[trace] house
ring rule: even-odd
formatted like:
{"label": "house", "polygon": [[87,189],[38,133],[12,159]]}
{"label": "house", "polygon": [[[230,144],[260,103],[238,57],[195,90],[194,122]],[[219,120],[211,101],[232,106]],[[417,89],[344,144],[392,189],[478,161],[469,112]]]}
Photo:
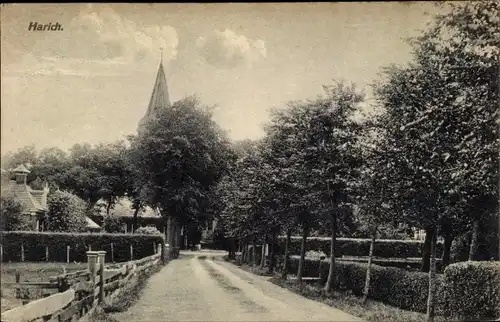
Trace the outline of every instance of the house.
{"label": "house", "polygon": [[[125,197],[118,200],[118,201],[110,211],[109,215],[118,216],[123,226],[122,233],[133,233],[137,228],[142,227],[150,226],[155,227],[161,232],[164,233],[166,228],[165,221],[158,211],[153,209],[150,207],[146,207],[138,212],[137,217],[137,227],[134,224],[134,216],[135,210],[130,199]],[[94,220],[102,225],[104,221],[104,217],[107,215],[106,210],[106,202],[103,200],[99,200],[97,204],[98,212],[91,217]]]}
{"label": "house", "polygon": [[[10,195],[19,200],[23,208],[21,216],[25,216],[30,224],[33,230],[39,231],[44,230],[44,225],[43,223],[45,215],[48,211],[47,202],[47,196],[50,190],[46,184],[42,190],[35,190],[27,185],[27,175],[31,172],[23,165],[19,165],[10,172],[8,171],[2,171],[2,195]],[[11,172],[15,175],[15,179],[11,179]]]}
{"label": "house", "polygon": [[[27,183],[27,177],[30,172],[25,165],[20,165],[10,171],[2,170],[2,195],[12,195],[15,199],[19,200],[23,208],[22,215],[27,217],[27,222],[31,222],[31,229],[35,231],[46,231],[46,225],[45,216],[48,212],[47,197],[50,191],[47,184],[44,184],[41,190],[32,189]],[[101,227],[91,220],[90,218],[86,217],[87,225],[87,231],[92,232],[97,232],[101,230]],[[10,176],[14,173],[14,179]]]}

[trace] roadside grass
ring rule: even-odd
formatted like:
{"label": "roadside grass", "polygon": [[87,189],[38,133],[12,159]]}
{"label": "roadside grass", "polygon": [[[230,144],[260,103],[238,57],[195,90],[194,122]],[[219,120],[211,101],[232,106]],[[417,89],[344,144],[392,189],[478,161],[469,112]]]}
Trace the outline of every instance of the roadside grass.
{"label": "roadside grass", "polygon": [[110,299],[105,299],[103,307],[103,313],[109,313],[124,312],[130,307],[139,299],[142,292],[146,285],[148,279],[153,275],[159,272],[163,267],[162,265],[158,265],[152,269],[148,272],[131,278],[127,284],[125,284],[122,290],[116,298]]}
{"label": "roadside grass", "polygon": [[[284,280],[278,277],[274,277],[269,280],[274,284],[287,289],[295,293],[303,296],[309,299],[315,300],[336,308],[367,321],[376,322],[427,322],[426,315],[422,313],[404,310],[385,304],[381,302],[368,299],[364,306],[361,302],[361,298],[356,296],[350,292],[346,291],[335,291],[327,295],[323,290],[323,286],[317,283],[299,283],[295,280]],[[449,322],[452,321],[440,316],[435,316],[435,322]]]}
{"label": "roadside grass", "polygon": [[255,274],[255,275],[264,276],[270,277],[277,276],[277,272],[275,271],[270,273],[267,268],[268,267],[262,268],[261,269],[260,265],[255,266],[244,263],[240,263],[239,261],[233,259],[229,259],[227,255],[222,258],[226,261],[231,263],[248,272]]}

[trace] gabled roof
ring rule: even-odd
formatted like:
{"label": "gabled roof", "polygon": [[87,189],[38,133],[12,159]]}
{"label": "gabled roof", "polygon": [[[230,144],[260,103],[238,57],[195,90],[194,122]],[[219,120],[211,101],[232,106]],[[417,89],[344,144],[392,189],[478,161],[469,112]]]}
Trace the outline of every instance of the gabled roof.
{"label": "gabled roof", "polygon": [[10,180],[6,187],[2,187],[2,194],[6,193],[12,195],[21,202],[24,212],[42,212],[47,211],[46,197],[48,193],[48,189],[40,191],[38,190],[33,190],[27,185],[23,184],[19,184],[14,180]]}
{"label": "gabled roof", "polygon": [[139,131],[141,131],[145,125],[147,121],[156,116],[159,111],[170,106],[170,101],[167,82],[164,70],[162,63],[160,63],[155,82],[148,107],[146,113],[139,123]]}
{"label": "gabled roof", "polygon": [[[119,200],[118,201],[110,212],[110,214],[122,217],[133,217],[134,211],[132,207],[132,203],[129,198],[124,197]],[[158,212],[153,209],[149,207],[145,207],[143,210],[138,213],[138,218],[161,218],[161,216]],[[106,213],[105,201],[102,200],[98,201],[97,206],[103,205],[100,210],[100,215],[104,216]]]}
{"label": "gabled roof", "polygon": [[86,218],[87,228],[90,229],[100,229],[102,228],[91,219],[88,217],[84,217]]}

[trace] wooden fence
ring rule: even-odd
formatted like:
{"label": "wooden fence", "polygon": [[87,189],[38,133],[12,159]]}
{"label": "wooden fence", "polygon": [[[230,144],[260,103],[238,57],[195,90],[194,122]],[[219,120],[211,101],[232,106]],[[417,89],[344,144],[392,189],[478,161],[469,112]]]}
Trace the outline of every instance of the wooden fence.
{"label": "wooden fence", "polygon": [[20,283],[16,275],[16,283],[3,283],[2,286],[12,286],[18,289],[28,287],[42,288],[46,289],[57,288],[59,293],[27,303],[22,306],[3,312],[1,316],[1,322],[15,322],[50,321],[64,322],[77,320],[87,314],[107,298],[112,298],[117,296],[132,277],[142,272],[146,272],[164,259],[161,243],[156,254],[141,259],[113,265],[105,266],[105,251],[87,251],[88,266],[87,270],[78,271],[49,278],[49,282],[29,283]]}

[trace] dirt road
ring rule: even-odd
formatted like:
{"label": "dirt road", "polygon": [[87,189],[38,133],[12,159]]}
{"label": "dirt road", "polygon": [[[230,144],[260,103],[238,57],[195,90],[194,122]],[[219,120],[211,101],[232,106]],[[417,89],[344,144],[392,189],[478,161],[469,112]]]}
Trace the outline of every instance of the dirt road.
{"label": "dirt road", "polygon": [[271,321],[360,321],[362,320],[341,311],[318,302],[312,301],[281,288],[267,281],[267,278],[248,273],[229,263],[219,260],[211,260],[212,256],[221,254],[202,252],[183,255],[180,259],[172,261],[159,272],[150,278],[138,302],[125,312],[112,315],[120,321]]}

